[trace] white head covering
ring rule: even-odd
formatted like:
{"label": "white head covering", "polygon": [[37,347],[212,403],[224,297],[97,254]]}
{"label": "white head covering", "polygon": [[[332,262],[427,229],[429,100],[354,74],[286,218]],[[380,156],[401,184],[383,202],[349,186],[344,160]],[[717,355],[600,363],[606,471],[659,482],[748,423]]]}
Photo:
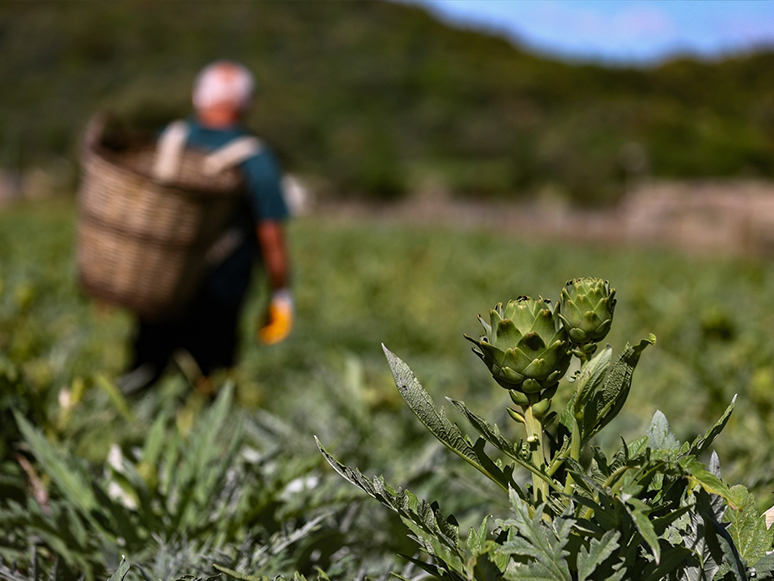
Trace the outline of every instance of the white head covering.
{"label": "white head covering", "polygon": [[192,97],[194,107],[199,110],[206,109],[219,104],[227,104],[236,106],[240,111],[244,111],[251,103],[255,86],[254,77],[247,68],[240,64],[231,61],[221,60],[212,63],[204,68],[198,75],[195,81]]}

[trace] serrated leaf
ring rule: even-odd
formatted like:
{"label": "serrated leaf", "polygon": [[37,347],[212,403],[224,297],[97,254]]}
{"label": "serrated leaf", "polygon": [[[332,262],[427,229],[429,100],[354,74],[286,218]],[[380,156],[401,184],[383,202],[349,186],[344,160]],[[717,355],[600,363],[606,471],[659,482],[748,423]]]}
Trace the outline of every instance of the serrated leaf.
{"label": "serrated leaf", "polygon": [[374,498],[381,501],[390,508],[395,508],[386,502],[377,495],[376,489],[369,479],[361,474],[359,470],[348,467],[338,462],[322,445],[315,435],[315,440],[318,447],[326,460],[336,472],[349,482],[362,490]]}
{"label": "serrated leaf", "polygon": [[268,581],[268,578],[264,576],[258,577],[242,573],[223,566],[217,564],[213,564],[213,567],[217,570],[229,576],[242,581]]}
{"label": "serrated leaf", "polygon": [[738,508],[739,501],[725,482],[707,470],[702,463],[693,460],[688,467],[689,473],[688,478],[690,482],[700,485],[707,493],[721,497],[733,508]]}
{"label": "serrated leaf", "polygon": [[[693,554],[690,549],[682,546],[670,546],[664,541],[665,546],[662,551],[662,558],[660,563],[654,562],[647,566],[642,572],[638,572],[637,581],[663,581],[670,578],[669,574],[674,573],[678,566],[685,563]],[[680,581],[688,581],[687,577],[684,575],[679,577]],[[683,568],[683,574],[687,568]]]}
{"label": "serrated leaf", "polygon": [[436,526],[447,538],[451,539],[455,547],[459,545],[459,525],[452,513],[445,517],[441,512],[437,502],[433,502],[431,505],[434,521],[433,526]]}
{"label": "serrated leaf", "polygon": [[612,349],[609,344],[606,347],[583,366],[578,377],[576,385],[576,402],[574,406],[576,412],[585,406],[591,397],[602,384],[605,377],[609,369],[612,356]]}
{"label": "serrated leaf", "polygon": [[658,535],[662,535],[668,526],[677,520],[693,508],[691,505],[686,505],[672,510],[662,517],[654,519],[651,521],[655,530]]}
{"label": "serrated leaf", "polygon": [[691,444],[687,453],[695,456],[699,456],[705,452],[724,428],[728,421],[734,409],[737,395],[735,395],[731,403],[726,409],[722,415],[711,429],[703,436],[697,437]]}
{"label": "serrated leaf", "polygon": [[765,518],[759,513],[755,496],[742,485],[736,485],[730,489],[735,497],[739,499],[739,507],[735,510],[726,511],[725,516],[730,524],[728,532],[738,550],[741,557],[750,563],[754,563],[766,555],[767,551],[770,551],[774,542],[774,527],[766,528]]}
{"label": "serrated leaf", "polygon": [[[474,452],[478,461],[479,469],[501,486],[504,490],[511,488],[515,490],[522,498],[526,498],[526,494],[520,486],[513,480],[513,466],[503,466],[502,462],[498,459],[495,463],[485,452],[485,442],[483,438],[479,438],[473,446]],[[546,479],[543,473],[533,468],[531,471]]]}
{"label": "serrated leaf", "polygon": [[475,462],[475,455],[471,447],[467,444],[458,427],[450,422],[436,407],[432,399],[416,378],[408,366],[384,346],[382,346],[391,369],[395,383],[401,395],[410,408],[431,433],[446,446],[470,461]]}
{"label": "serrated leaf", "polygon": [[[735,581],[746,581],[748,580],[746,567],[739,554],[732,540],[723,525],[713,520],[712,525],[714,535],[710,541],[709,545],[716,545],[718,554],[722,555],[722,564],[728,568],[730,574]],[[723,577],[728,580],[728,573]]]}
{"label": "serrated leaf", "polygon": [[638,531],[650,548],[656,563],[659,563],[661,556],[661,549],[659,543],[659,539],[647,515],[639,509],[633,507],[627,503],[623,503],[627,511],[631,517]]}
{"label": "serrated leaf", "polygon": [[450,403],[464,416],[486,441],[524,467],[533,472],[537,472],[538,468],[534,466],[531,460],[531,455],[528,451],[516,446],[509,440],[504,437],[496,424],[491,424],[467,408],[463,402],[447,398]]}
{"label": "serrated leaf", "polygon": [[468,561],[466,568],[466,575],[465,580],[475,579],[477,581],[502,581],[503,577],[503,570],[507,565],[500,566],[502,561],[493,554],[492,548],[494,544],[492,541],[488,542],[490,550],[477,556],[471,557]]}
{"label": "serrated leaf", "polygon": [[566,558],[569,553],[563,549],[569,540],[573,520],[561,516],[555,519],[552,527],[546,524],[542,519],[544,504],[537,508],[531,517],[529,505],[520,499],[515,492],[511,490],[510,497],[514,516],[500,525],[513,527],[518,535],[509,534],[509,539],[496,548],[496,552],[514,556],[530,558],[534,560],[506,571],[504,578],[525,581],[529,579],[538,580],[568,581],[572,579]]}
{"label": "serrated leaf", "polygon": [[632,347],[628,344],[605,378],[602,388],[594,392],[588,403],[583,409],[583,443],[585,443],[613,419],[621,411],[630,391],[633,373],[642,352],[649,345],[655,344],[655,336],[651,334],[647,339],[643,339],[638,345]]}
{"label": "serrated leaf", "polygon": [[569,400],[559,415],[559,423],[566,429],[568,433],[571,433],[573,429],[575,421],[574,411],[575,407],[575,401],[577,397],[577,392],[573,392]]}
{"label": "serrated leaf", "polygon": [[420,421],[439,441],[488,477],[503,489],[507,491],[510,486],[517,486],[492,462],[486,462],[487,466],[482,465],[478,455],[469,441],[461,432],[458,426],[449,421],[443,408],[437,408],[432,399],[416,378],[408,366],[400,359],[382,345],[393,375],[394,380],[399,391],[404,400]]}
{"label": "serrated leaf", "polygon": [[554,571],[547,567],[543,563],[533,562],[526,564],[520,564],[508,570],[504,573],[503,578],[509,581],[558,581],[571,578],[557,577]]}
{"label": "serrated leaf", "polygon": [[755,579],[760,580],[771,581],[774,577],[774,553],[770,553],[755,562],[753,568],[756,574]]}
{"label": "serrated leaf", "polygon": [[[454,400],[447,398],[450,403],[465,417],[482,436],[488,442],[522,466],[534,473],[541,474],[531,461],[531,452],[515,445],[504,437],[496,424],[491,424],[467,408],[464,402]],[[480,465],[490,474],[501,479],[500,484],[505,490],[509,487],[515,488],[524,499],[525,494],[510,476],[501,467],[494,465],[491,459],[484,453],[483,440],[479,439],[475,444],[467,444],[472,447],[475,456]]]}
{"label": "serrated leaf", "polygon": [[488,525],[490,517],[487,514],[478,529],[471,527],[466,540],[466,545],[473,555],[477,555],[482,554],[488,532]]}
{"label": "serrated leaf", "polygon": [[688,514],[689,518],[688,525],[682,533],[683,544],[693,551],[693,560],[684,567],[684,578],[688,581],[696,581],[708,579],[712,579],[723,565],[729,576],[737,581],[746,581],[745,568],[734,546],[733,541],[723,525],[719,523],[717,518],[723,509],[718,509],[717,498],[700,489],[696,496],[695,509]]}
{"label": "serrated leaf", "polygon": [[333,469],[351,483],[399,514],[402,520],[416,536],[415,539],[426,552],[437,557],[457,571],[463,571],[463,557],[459,546],[458,527],[453,517],[444,518],[440,512],[436,503],[430,504],[423,500],[419,501],[415,510],[410,507],[407,511],[403,494],[409,495],[408,491],[397,492],[385,483],[381,476],[370,480],[355,469],[350,468],[340,463],[326,451],[319,440],[315,437],[318,448]]}
{"label": "serrated leaf", "polygon": [[603,535],[601,539],[591,539],[588,550],[584,545],[580,548],[577,559],[578,581],[585,581],[592,574],[596,567],[610,557],[613,551],[620,546],[617,541],[621,534],[619,531],[609,530]]}
{"label": "serrated leaf", "polygon": [[[399,555],[425,572],[438,578],[444,578],[447,572],[444,568],[422,561],[414,557],[403,554]],[[390,574],[397,577],[400,579],[407,581],[404,577],[399,576],[394,573]]]}

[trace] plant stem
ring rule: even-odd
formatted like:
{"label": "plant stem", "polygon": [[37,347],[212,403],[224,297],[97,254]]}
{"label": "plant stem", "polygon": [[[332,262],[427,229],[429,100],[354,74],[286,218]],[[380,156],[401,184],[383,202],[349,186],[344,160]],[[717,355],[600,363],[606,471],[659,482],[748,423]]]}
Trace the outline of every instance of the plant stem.
{"label": "plant stem", "polygon": [[[573,427],[571,435],[571,441],[569,457],[576,461],[580,459],[581,444],[580,425],[577,417],[573,417]],[[564,492],[567,494],[571,494],[574,486],[574,480],[571,474],[568,472],[565,484],[565,488]]]}
{"label": "plant stem", "polygon": [[[576,411],[573,415],[573,423],[571,435],[571,444],[569,457],[576,461],[580,459],[581,445],[581,434],[580,419]],[[585,352],[581,351],[576,354],[581,364],[580,374],[582,375],[585,368],[588,363],[589,358]],[[571,494],[574,486],[574,479],[568,472],[565,484],[565,494]],[[578,398],[581,392],[579,388],[575,397]]]}
{"label": "plant stem", "polygon": [[[543,444],[543,430],[541,421],[535,418],[531,405],[525,408],[525,424],[527,435],[527,440],[532,452],[532,462],[538,469],[543,470],[545,463],[545,458]],[[533,489],[533,499],[536,503],[547,500],[548,496],[548,486],[543,478],[533,473],[532,477]]]}

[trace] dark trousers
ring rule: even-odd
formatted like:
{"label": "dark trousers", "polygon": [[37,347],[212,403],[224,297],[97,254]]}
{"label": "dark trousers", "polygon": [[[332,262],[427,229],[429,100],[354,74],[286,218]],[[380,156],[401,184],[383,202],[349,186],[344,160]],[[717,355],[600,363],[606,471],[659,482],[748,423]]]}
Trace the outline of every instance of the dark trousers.
{"label": "dark trousers", "polygon": [[169,321],[153,323],[145,321],[140,321],[133,345],[134,349],[133,369],[147,363],[152,364],[156,371],[156,379],[162,374],[174,351],[181,348],[187,350],[193,357],[204,375],[208,375],[217,369],[230,367],[234,365],[238,343],[238,323],[241,304],[227,303],[211,295],[204,290],[182,314]]}

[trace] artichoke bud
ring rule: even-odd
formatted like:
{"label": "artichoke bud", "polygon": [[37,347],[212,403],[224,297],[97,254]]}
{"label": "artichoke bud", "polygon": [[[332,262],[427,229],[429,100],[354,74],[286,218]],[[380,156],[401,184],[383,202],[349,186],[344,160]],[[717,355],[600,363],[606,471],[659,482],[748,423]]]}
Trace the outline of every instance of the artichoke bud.
{"label": "artichoke bud", "polygon": [[529,400],[528,396],[524,393],[516,390],[511,389],[509,392],[510,397],[514,404],[518,405],[522,407],[525,407],[529,405]]}
{"label": "artichoke bud", "polygon": [[537,393],[541,391],[543,387],[539,382],[533,379],[526,379],[522,384],[521,391],[527,394],[532,394]]}
{"label": "artichoke bud", "polygon": [[596,351],[597,347],[597,343],[587,343],[579,345],[573,344],[572,353],[576,356],[581,359],[590,359]]}
{"label": "artichoke bud", "polygon": [[[584,346],[600,342],[608,333],[611,327],[615,303],[615,289],[610,288],[609,282],[592,277],[586,277],[569,280],[562,291],[558,311],[558,316],[573,345],[578,346]],[[591,351],[581,350],[587,355],[593,353],[593,348]]]}
{"label": "artichoke bud", "polygon": [[524,417],[520,412],[509,407],[506,407],[506,409],[511,418],[518,422],[526,425],[526,421]]}
{"label": "artichoke bud", "polygon": [[558,383],[557,383],[552,386],[545,389],[541,394],[541,399],[551,399],[555,395],[558,388]]}
{"label": "artichoke bud", "polygon": [[536,419],[540,420],[547,414],[550,408],[551,403],[551,399],[544,399],[532,405],[532,412]]}
{"label": "artichoke bud", "polygon": [[542,298],[534,299],[522,296],[505,304],[499,303],[491,310],[489,324],[479,317],[485,332],[478,340],[465,335],[466,339],[474,343],[473,351],[482,359],[498,384],[505,388],[527,394],[537,393],[556,384],[566,372],[571,359],[570,342],[567,333],[558,316],[558,309],[552,306],[550,301]]}

